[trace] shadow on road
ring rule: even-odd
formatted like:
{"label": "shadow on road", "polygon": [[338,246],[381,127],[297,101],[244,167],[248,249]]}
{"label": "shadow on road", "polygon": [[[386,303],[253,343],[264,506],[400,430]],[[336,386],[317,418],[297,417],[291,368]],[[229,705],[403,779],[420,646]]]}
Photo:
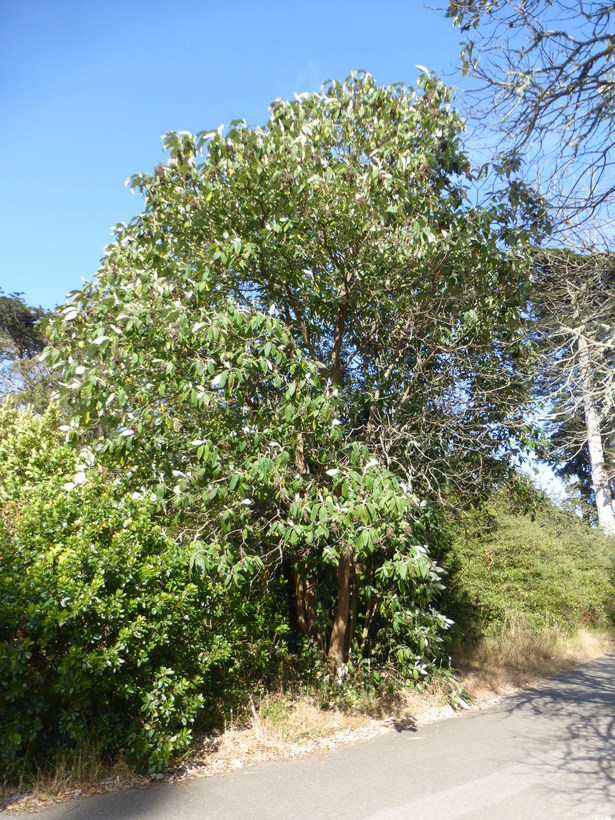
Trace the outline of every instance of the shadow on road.
{"label": "shadow on road", "polygon": [[407,718],[396,719],[392,721],[392,725],[395,731],[399,733],[406,732],[417,732],[417,723],[413,718],[409,717]]}
{"label": "shadow on road", "polygon": [[528,762],[543,769],[545,777],[565,773],[568,778],[558,778],[558,787],[566,791],[568,781],[570,790],[578,789],[578,781],[582,780],[587,803],[593,799],[615,801],[615,679],[613,675],[613,656],[606,656],[587,665],[558,676],[553,680],[527,690],[509,701],[506,707],[506,714],[511,717],[527,717],[535,725],[538,718],[545,728],[539,739],[528,747]]}

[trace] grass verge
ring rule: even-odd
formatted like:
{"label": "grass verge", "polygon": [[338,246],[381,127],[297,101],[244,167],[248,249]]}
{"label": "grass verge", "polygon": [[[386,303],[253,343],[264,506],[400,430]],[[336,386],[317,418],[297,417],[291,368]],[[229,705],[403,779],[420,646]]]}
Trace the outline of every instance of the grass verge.
{"label": "grass verge", "polygon": [[458,647],[453,655],[458,677],[472,701],[482,705],[488,698],[501,695],[530,684],[539,679],[551,676],[593,659],[614,649],[613,633],[605,629],[595,629],[581,628],[571,634],[556,626],[547,627],[537,632],[522,621],[514,620],[504,623],[499,634],[488,636],[472,647]]}

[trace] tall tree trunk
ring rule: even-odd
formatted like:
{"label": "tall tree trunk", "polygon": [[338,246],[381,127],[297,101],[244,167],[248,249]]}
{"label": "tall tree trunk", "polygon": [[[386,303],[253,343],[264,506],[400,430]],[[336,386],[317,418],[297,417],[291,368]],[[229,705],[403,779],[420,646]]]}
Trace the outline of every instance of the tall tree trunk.
{"label": "tall tree trunk", "polygon": [[302,432],[299,432],[296,440],[294,453],[295,457],[295,463],[297,471],[300,475],[306,475],[310,473],[309,467],[304,450],[304,441]]}
{"label": "tall tree trunk", "polygon": [[343,663],[345,658],[346,635],[349,623],[350,607],[350,577],[352,569],[351,552],[349,547],[340,554],[337,574],[338,596],[337,609],[330,638],[328,656],[335,664],[339,665]]}
{"label": "tall tree trunk", "polygon": [[376,389],[370,406],[366,431],[366,445],[369,447],[374,444],[376,428],[376,419],[377,405],[380,397],[380,393],[379,389]]}
{"label": "tall tree trunk", "polygon": [[607,474],[605,469],[603,448],[597,408],[594,397],[592,373],[587,341],[582,334],[578,340],[578,347],[582,384],[586,428],[592,475],[592,480],[596,502],[599,527],[606,535],[615,536],[615,516],[613,510],[613,499]]}
{"label": "tall tree trunk", "polygon": [[353,634],[355,629],[358,611],[359,597],[359,568],[356,563],[352,562],[350,570],[349,585],[349,614],[344,644],[344,656],[348,657],[350,653],[350,646]]}
{"label": "tall tree trunk", "polygon": [[334,385],[338,386],[341,384],[342,368],[341,354],[344,338],[348,306],[344,303],[338,310],[336,319],[331,357],[331,380]]}

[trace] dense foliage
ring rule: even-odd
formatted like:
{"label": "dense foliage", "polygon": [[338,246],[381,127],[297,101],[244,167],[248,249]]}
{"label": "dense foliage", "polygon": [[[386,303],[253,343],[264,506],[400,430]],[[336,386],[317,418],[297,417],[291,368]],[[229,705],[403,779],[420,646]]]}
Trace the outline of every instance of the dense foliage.
{"label": "dense foliage", "polygon": [[97,748],[102,755],[123,751],[131,762],[157,770],[188,748],[194,725],[214,726],[228,707],[239,702],[248,680],[267,680],[275,671],[286,648],[275,633],[285,629],[267,594],[224,584],[214,576],[188,579],[186,551],[153,520],[154,503],[145,496],[127,494],[122,484],[94,465],[90,450],[77,451],[62,440],[55,407],[40,418],[6,403],[0,406],[0,498],[3,510],[0,525],[0,765],[9,776],[22,769],[27,759],[34,766],[43,764],[56,749]]}
{"label": "dense foliage", "polygon": [[0,492],[3,505],[0,578],[0,702],[2,761],[8,769],[51,748],[94,740],[104,753],[126,752],[136,763],[158,769],[187,749],[194,727],[213,725],[275,675],[310,664],[332,680],[424,681],[438,662],[449,621],[442,613],[442,571],[435,559],[445,556],[444,501],[461,506],[485,497],[493,481],[507,474],[509,457],[529,431],[524,417],[527,301],[531,263],[526,246],[542,230],[542,207],[522,184],[501,172],[499,189],[487,206],[472,205],[467,192],[477,183],[461,144],[463,125],[451,106],[451,92],[435,78],[423,76],[416,93],[402,85],[379,88],[368,74],[359,74],[292,102],[278,100],[264,129],[235,123],[228,133],[167,134],[168,164],[132,181],[145,197],[145,212],[118,229],[97,275],[50,321],[45,359],[60,384],[63,418],[55,405],[40,417],[6,403],[0,410]]}
{"label": "dense foliage", "polygon": [[525,389],[518,365],[525,355],[520,326],[527,282],[526,225],[539,229],[540,207],[521,184],[507,179],[489,207],[471,206],[465,190],[474,180],[461,146],[462,123],[451,107],[451,93],[436,79],[424,76],[416,93],[400,85],[381,88],[365,73],[292,102],[276,100],[267,128],[252,129],[236,122],[229,133],[167,134],[168,165],[132,181],[145,197],[146,210],[129,225],[119,227],[96,280],[78,293],[51,327],[48,358],[63,377],[65,397],[83,429],[95,436],[104,462],[127,471],[136,487],[156,491],[176,520],[178,538],[193,542],[195,568],[207,573],[225,567],[238,575],[283,573],[295,585],[298,630],[314,637],[336,664],[347,660],[350,649],[370,652],[384,633],[381,623],[396,623],[408,638],[391,644],[405,674],[419,675],[442,619],[430,607],[440,576],[427,551],[438,530],[424,524],[433,513],[416,497],[420,492],[438,500],[451,484],[466,496],[484,490],[486,480],[501,471],[513,430],[522,434],[525,425],[519,405]]}
{"label": "dense foliage", "polygon": [[[345,441],[342,423],[336,414],[337,392],[323,385],[316,367],[298,352],[289,333],[274,316],[239,309],[231,303],[213,314],[198,298],[209,289],[204,276],[196,286],[189,273],[174,270],[170,277],[139,275],[139,309],[154,320],[146,333],[133,305],[133,282],[127,277],[104,296],[124,330],[107,337],[96,334],[89,359],[77,359],[64,371],[84,419],[89,415],[106,434],[97,440],[99,458],[112,469],[119,464],[135,489],[156,493],[178,537],[192,554],[192,567],[204,577],[213,572],[232,582],[256,575],[262,578],[290,577],[296,591],[296,623],[302,632],[315,636],[325,650],[330,647],[338,605],[337,566],[351,563],[354,577],[347,589],[353,621],[342,635],[341,663],[357,633],[364,648],[377,638],[369,633],[376,610],[394,608],[398,633],[405,624],[405,640],[398,634],[394,645],[401,665],[409,675],[424,667],[425,643],[437,642],[437,627],[446,623],[431,607],[432,591],[440,586],[438,570],[426,553],[425,512],[405,487],[359,444]],[[99,326],[108,327],[103,305],[92,318]],[[91,334],[86,313],[75,332]],[[374,619],[373,630],[378,633],[381,618]]]}
{"label": "dense foliage", "polygon": [[[164,332],[166,316],[147,302],[157,288],[163,288],[169,315],[182,303],[196,322],[230,298],[239,306],[273,312],[288,328],[297,347],[339,391],[339,418],[388,465],[411,481],[414,492],[434,496],[454,483],[467,495],[496,473],[511,440],[510,431],[523,428],[523,312],[531,268],[526,245],[542,228],[542,207],[519,180],[496,174],[499,186],[486,206],[473,205],[468,191],[478,183],[462,144],[463,124],[452,105],[452,92],[436,78],[422,76],[417,92],[401,84],[379,88],[369,74],[358,74],[293,101],[275,100],[267,126],[255,129],[236,121],[227,133],[170,133],[164,138],[169,160],[151,175],[136,175],[131,184],[145,197],[146,211],[129,225],[118,227],[116,240],[107,250],[96,288],[86,290],[65,313],[74,362],[83,358],[73,347],[81,342],[86,348],[103,335],[110,340],[135,323]],[[157,368],[180,351],[169,334],[163,356],[153,338],[150,362]],[[172,281],[185,283],[182,293]]]}
{"label": "dense foliage", "polygon": [[566,631],[573,631],[580,626],[607,626],[615,617],[615,598],[613,587],[615,552],[608,538],[584,525],[576,516],[557,507],[545,496],[532,488],[528,480],[518,476],[512,485],[495,493],[487,506],[468,512],[458,527],[447,561],[451,610],[457,623],[452,636],[459,640],[475,639],[485,634],[497,635],[503,628],[523,624],[537,631],[554,626]]}

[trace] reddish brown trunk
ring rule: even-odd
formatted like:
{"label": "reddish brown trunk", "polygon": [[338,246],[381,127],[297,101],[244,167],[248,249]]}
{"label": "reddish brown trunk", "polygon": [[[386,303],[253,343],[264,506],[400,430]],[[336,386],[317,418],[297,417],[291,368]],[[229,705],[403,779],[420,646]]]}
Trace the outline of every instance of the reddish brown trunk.
{"label": "reddish brown trunk", "polygon": [[347,548],[340,556],[337,573],[338,597],[337,609],[331,633],[328,656],[336,664],[344,663],[347,630],[349,625],[351,572],[352,565],[351,560],[351,552]]}
{"label": "reddish brown trunk", "polygon": [[[377,602],[377,597],[372,593],[370,596],[365,614],[360,642],[360,651],[363,652],[365,648],[369,635],[369,632],[373,617],[375,613]],[[369,587],[373,587],[374,575],[374,568],[372,563],[370,562],[368,581]]]}
{"label": "reddish brown trunk", "polygon": [[331,357],[331,380],[334,385],[340,385],[342,373],[341,352],[344,337],[347,312],[347,306],[343,305],[338,312],[334,332],[334,336]]}
{"label": "reddish brown trunk", "polygon": [[304,451],[303,434],[299,432],[295,445],[295,465],[300,475],[305,475],[310,472],[308,463],[307,462]]}
{"label": "reddish brown trunk", "polygon": [[297,611],[297,620],[299,628],[303,635],[307,635],[311,633],[313,628],[316,616],[317,592],[315,584],[305,577],[305,571],[293,567],[293,574],[295,582],[296,605]]}
{"label": "reddish brown trunk", "polygon": [[344,648],[345,658],[349,655],[351,641],[354,631],[356,623],[358,608],[358,592],[359,586],[358,581],[359,569],[356,564],[353,564],[350,571],[350,590],[349,615],[345,639]]}
{"label": "reddish brown trunk", "polygon": [[366,432],[366,443],[368,447],[374,444],[376,425],[376,420],[377,404],[379,400],[379,390],[376,390],[370,407]]}

